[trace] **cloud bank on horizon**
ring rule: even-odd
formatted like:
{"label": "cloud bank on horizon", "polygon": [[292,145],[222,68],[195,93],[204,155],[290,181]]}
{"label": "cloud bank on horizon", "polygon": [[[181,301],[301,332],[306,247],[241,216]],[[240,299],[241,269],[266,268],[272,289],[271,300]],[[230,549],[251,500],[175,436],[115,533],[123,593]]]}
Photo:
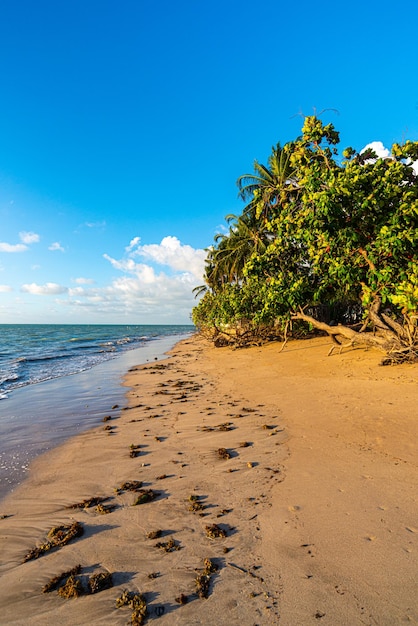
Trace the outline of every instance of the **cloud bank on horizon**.
{"label": "cloud bank on horizon", "polygon": [[[141,244],[140,237],[134,237],[125,248],[120,258],[114,258],[105,252],[102,256],[117,273],[106,285],[97,286],[94,278],[81,276],[70,279],[74,286],[48,281],[43,283],[29,282],[14,286],[0,283],[0,293],[5,294],[17,293],[14,306],[10,300],[8,306],[0,303],[0,313],[7,317],[7,308],[11,312],[15,306],[22,310],[22,296],[37,297],[42,296],[52,298],[49,320],[55,311],[57,321],[70,319],[106,323],[190,323],[190,312],[195,303],[192,290],[203,281],[204,263],[207,251],[182,244],[176,236],[166,236],[157,244]],[[30,244],[40,242],[40,236],[30,232],[25,238],[26,244],[14,244],[0,243],[0,251],[8,253],[17,252],[25,252]],[[33,319],[33,303],[31,309],[31,317],[17,314],[10,323],[30,323]],[[47,248],[51,251],[65,251],[61,245],[52,244]]]}

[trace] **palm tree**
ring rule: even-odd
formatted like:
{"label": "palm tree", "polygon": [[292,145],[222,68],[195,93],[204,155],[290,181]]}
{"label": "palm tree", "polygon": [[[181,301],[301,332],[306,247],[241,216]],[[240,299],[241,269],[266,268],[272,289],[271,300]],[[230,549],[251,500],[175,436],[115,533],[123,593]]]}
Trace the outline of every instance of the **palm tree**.
{"label": "palm tree", "polygon": [[230,215],[226,217],[229,227],[228,233],[218,234],[215,238],[215,245],[207,250],[205,277],[205,285],[200,285],[193,290],[196,297],[208,291],[219,292],[226,284],[237,283],[242,283],[244,279],[243,271],[247,262],[253,254],[263,254],[274,237],[265,225],[277,214],[281,193],[289,193],[298,189],[290,159],[291,149],[291,144],[287,144],[284,149],[277,143],[268,159],[268,167],[254,161],[254,174],[246,174],[238,178],[239,195],[244,201],[248,201],[241,216]]}
{"label": "palm tree", "polygon": [[[208,255],[206,260],[205,281],[208,287],[213,291],[219,291],[226,284],[243,282],[243,271],[246,263],[253,254],[262,254],[267,248],[271,235],[266,229],[261,228],[254,215],[243,214],[242,216],[229,215],[225,218],[229,224],[229,231],[225,234],[218,234],[215,238],[215,246],[208,250]],[[204,292],[204,285],[195,289],[197,295]]]}
{"label": "palm tree", "polygon": [[298,186],[294,176],[294,171],[290,160],[291,152],[291,144],[287,144],[283,149],[279,142],[276,147],[272,147],[272,153],[269,157],[267,167],[256,160],[254,162],[254,174],[244,174],[238,178],[237,183],[239,190],[239,197],[247,203],[242,213],[250,215],[265,222],[272,219],[279,209],[281,193],[298,190]]}

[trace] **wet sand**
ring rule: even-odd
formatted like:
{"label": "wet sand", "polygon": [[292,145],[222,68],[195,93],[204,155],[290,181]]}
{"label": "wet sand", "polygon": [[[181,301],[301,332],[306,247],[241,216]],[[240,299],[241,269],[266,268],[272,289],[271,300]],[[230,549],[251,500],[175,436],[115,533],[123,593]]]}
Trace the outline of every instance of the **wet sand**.
{"label": "wet sand", "polygon": [[[321,623],[336,626],[418,624],[418,523],[417,519],[418,469],[416,446],[418,427],[417,366],[381,368],[379,352],[354,350],[327,358],[329,343],[322,338],[288,344],[281,354],[277,344],[237,351],[214,348],[198,337],[178,343],[168,360],[133,368],[127,376],[128,402],[119,415],[74,438],[33,462],[29,479],[1,504],[0,623],[9,625],[64,626],[130,623],[132,608],[115,606],[124,589],[142,594],[149,608],[145,623],[217,626],[221,624],[302,626]],[[94,573],[111,572],[114,587],[93,594],[65,600],[55,592],[41,593],[49,579],[80,564],[82,586]],[[83,536],[23,563],[30,550],[41,545],[52,527],[77,521],[83,527]],[[94,496],[105,498],[101,507],[67,508]],[[196,580],[207,581],[206,599],[198,596]],[[133,481],[140,481],[142,492],[130,491]],[[151,500],[133,505],[140,495]]]}
{"label": "wet sand", "polygon": [[86,371],[27,386],[10,392],[9,397],[0,401],[0,500],[24,480],[27,474],[30,462],[38,455],[44,453],[78,433],[98,425],[103,417],[104,411],[111,412],[114,416],[117,412],[111,408],[124,404],[126,391],[122,386],[122,381],[128,369],[134,365],[160,359],[181,339],[187,336],[181,335],[155,339],[147,342],[141,347],[127,351]]}

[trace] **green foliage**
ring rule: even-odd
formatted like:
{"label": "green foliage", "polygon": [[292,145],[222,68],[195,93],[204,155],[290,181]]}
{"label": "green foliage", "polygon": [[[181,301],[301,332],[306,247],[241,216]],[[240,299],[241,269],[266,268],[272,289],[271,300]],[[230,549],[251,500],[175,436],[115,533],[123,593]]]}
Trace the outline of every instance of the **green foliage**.
{"label": "green foliage", "polygon": [[362,307],[364,320],[376,322],[381,304],[384,308],[386,324],[393,330],[399,322],[408,336],[416,336],[418,299],[417,256],[418,226],[418,179],[410,164],[418,158],[418,142],[407,141],[404,145],[394,144],[390,157],[380,159],[370,150],[359,155],[351,147],[343,151],[344,160],[340,162],[337,155],[338,134],[331,124],[325,125],[315,116],[305,118],[301,137],[283,146],[274,148],[267,167],[254,162],[255,175],[243,175],[238,181],[241,196],[247,203],[241,217],[235,218],[228,234],[218,238],[208,255],[206,277],[207,293],[192,314],[197,327],[222,327],[239,324],[243,319],[254,325],[283,324],[298,310],[338,306],[343,309],[357,302]]}

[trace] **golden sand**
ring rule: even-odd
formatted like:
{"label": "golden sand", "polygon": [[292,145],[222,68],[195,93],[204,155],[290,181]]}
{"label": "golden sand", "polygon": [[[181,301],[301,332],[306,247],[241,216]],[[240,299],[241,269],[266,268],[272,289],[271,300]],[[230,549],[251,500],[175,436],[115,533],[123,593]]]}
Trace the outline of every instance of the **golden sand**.
{"label": "golden sand", "polygon": [[[178,344],[167,360],[135,368],[125,378],[129,388],[127,406],[99,427],[76,437],[33,462],[29,479],[0,504],[0,624],[41,626],[122,625],[130,623],[133,608],[128,605],[135,593],[148,605],[144,623],[171,625],[307,626],[316,624],[337,626],[418,624],[418,397],[415,366],[379,367],[380,353],[355,349],[327,358],[329,344],[324,338],[289,343],[281,353],[279,344],[241,350],[215,349],[198,336]],[[79,522],[84,534],[24,562],[31,550],[44,544],[51,529]],[[63,597],[57,591],[41,592],[51,579],[80,565],[74,578],[83,593],[77,597]]]}

